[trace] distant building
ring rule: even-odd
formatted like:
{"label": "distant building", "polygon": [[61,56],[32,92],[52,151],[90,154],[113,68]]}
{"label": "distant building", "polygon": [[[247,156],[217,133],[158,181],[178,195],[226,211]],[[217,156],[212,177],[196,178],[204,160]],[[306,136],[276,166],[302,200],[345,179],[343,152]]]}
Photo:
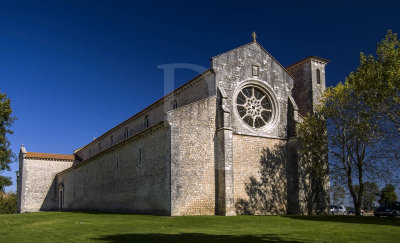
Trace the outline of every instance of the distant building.
{"label": "distant building", "polygon": [[[303,115],[312,112],[325,87],[325,67],[327,60],[312,56],[286,68],[277,62],[254,38],[253,42],[211,58],[211,68],[83,147],[68,155],[27,152],[22,145],[19,156],[20,172],[18,182],[19,212],[30,212],[52,210],[93,210],[168,215],[234,215],[238,213],[271,214],[291,213],[296,214],[307,213],[308,202],[305,196],[308,181],[299,173],[303,165],[298,161],[297,150],[298,144],[294,128]],[[268,182],[262,189],[263,195],[252,195],[251,183],[267,177]],[[273,153],[278,150],[284,154],[275,162],[266,155],[266,151]],[[262,160],[267,163],[274,163],[275,169],[263,169]],[[248,204],[261,204],[253,207],[253,211],[246,212]]]}

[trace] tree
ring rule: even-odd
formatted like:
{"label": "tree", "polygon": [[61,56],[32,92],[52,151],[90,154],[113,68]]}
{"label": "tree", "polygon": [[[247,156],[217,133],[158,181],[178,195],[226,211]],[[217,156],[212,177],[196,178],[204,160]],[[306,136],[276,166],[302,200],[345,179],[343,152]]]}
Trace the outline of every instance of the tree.
{"label": "tree", "polygon": [[[354,204],[356,215],[360,215],[360,212],[364,189],[364,177],[368,171],[369,166],[374,166],[373,155],[375,151],[374,146],[377,142],[378,136],[376,136],[376,126],[371,121],[373,117],[370,110],[366,107],[361,97],[357,95],[348,83],[340,84],[333,88],[327,89],[324,95],[323,105],[320,109],[321,114],[327,119],[328,136],[328,140],[331,176],[333,181],[340,184],[346,185]],[[356,191],[355,185],[359,185]]]}
{"label": "tree", "polygon": [[344,204],[345,199],[346,195],[346,192],[342,185],[336,183],[331,187],[332,199],[333,204]]}
{"label": "tree", "polygon": [[364,185],[365,189],[364,191],[364,195],[362,204],[362,208],[366,211],[371,211],[373,210],[375,206],[375,201],[376,203],[379,193],[379,189],[375,182],[366,182]]}
{"label": "tree", "polygon": [[[374,208],[375,204],[374,204],[377,200],[378,196],[380,193],[378,186],[373,182],[365,182],[364,185],[364,190],[363,194],[361,207],[366,211],[372,211]],[[360,187],[356,186],[355,187],[356,192],[358,192],[359,188]]]}
{"label": "tree", "polygon": [[[385,149],[386,154],[383,160],[391,159],[397,161],[397,163],[385,163],[388,171],[392,171],[397,170],[400,166],[400,41],[395,33],[389,30],[383,40],[377,44],[376,55],[367,55],[360,53],[360,65],[355,72],[350,74],[346,81],[359,96],[362,97],[366,107],[371,110],[374,115],[374,122],[379,126],[381,135],[384,137]],[[386,177],[385,180],[388,181],[394,178]]]}
{"label": "tree", "polygon": [[356,92],[363,96],[366,103],[374,112],[387,122],[396,127],[392,131],[400,133],[400,41],[395,33],[389,30],[383,40],[377,44],[376,57],[372,55],[367,56],[363,53],[360,54],[360,65],[356,72],[352,73],[348,79],[349,83],[353,86]]}
{"label": "tree", "polygon": [[0,193],[0,214],[9,214],[17,212],[17,197],[16,193],[7,193],[9,194],[4,193]]}
{"label": "tree", "polygon": [[[0,172],[4,170],[10,170],[10,165],[15,157],[10,148],[10,143],[7,136],[9,134],[14,133],[9,129],[13,123],[15,119],[12,115],[12,110],[10,104],[10,100],[6,94],[0,93]],[[0,174],[0,191],[3,192],[5,187],[11,185],[11,178],[2,176]]]}
{"label": "tree", "polygon": [[393,181],[399,168],[400,125],[400,92],[400,59],[399,42],[396,35],[389,31],[384,40],[379,43],[377,49],[377,57],[361,55],[360,67],[349,75],[344,84],[340,83],[335,87],[329,88],[325,91],[321,105],[317,111],[317,115],[327,120],[330,172],[331,179],[340,184],[345,185],[352,199],[357,215],[359,215],[361,207],[365,200],[365,181]]}
{"label": "tree", "polygon": [[329,178],[328,155],[327,138],[326,123],[325,118],[317,114],[305,116],[302,123],[298,124],[296,132],[300,142],[299,152],[301,164],[304,165],[300,169],[301,178],[303,178],[303,184],[305,185],[304,192],[309,205],[308,214],[323,214],[328,212],[329,200]]}
{"label": "tree", "polygon": [[4,193],[5,191],[5,187],[12,185],[12,182],[10,177],[0,176],[0,193]]}
{"label": "tree", "polygon": [[387,203],[397,201],[398,198],[395,192],[395,188],[393,185],[389,184],[388,184],[381,190],[380,197],[379,201],[380,205],[386,205]]}

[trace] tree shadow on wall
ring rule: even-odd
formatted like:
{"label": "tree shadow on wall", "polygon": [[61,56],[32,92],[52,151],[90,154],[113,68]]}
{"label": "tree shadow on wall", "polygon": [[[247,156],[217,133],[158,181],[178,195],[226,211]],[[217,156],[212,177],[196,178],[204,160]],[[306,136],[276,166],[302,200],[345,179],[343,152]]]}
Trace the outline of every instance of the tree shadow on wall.
{"label": "tree shadow on wall", "polygon": [[267,215],[276,214],[287,214],[287,208],[287,150],[285,144],[279,144],[271,149],[269,148],[263,149],[261,157],[259,162],[260,162],[259,178],[251,176],[249,181],[245,185],[245,189],[248,196],[248,200],[242,199],[237,200],[235,205],[237,214]]}
{"label": "tree shadow on wall", "polygon": [[170,234],[156,234],[121,234],[109,235],[93,239],[95,240],[105,242],[200,242],[216,242],[220,243],[245,242],[302,242],[300,241],[284,240],[279,237],[279,235],[274,234],[252,235],[215,235],[199,233],[192,233]]}
{"label": "tree shadow on wall", "polygon": [[329,214],[329,173],[327,153],[323,153],[317,156],[312,156],[308,153],[302,155],[300,151],[298,158],[299,162],[296,169],[296,180],[298,181],[298,185],[296,189],[298,194],[297,203],[299,210],[302,214],[315,215],[324,215]]}

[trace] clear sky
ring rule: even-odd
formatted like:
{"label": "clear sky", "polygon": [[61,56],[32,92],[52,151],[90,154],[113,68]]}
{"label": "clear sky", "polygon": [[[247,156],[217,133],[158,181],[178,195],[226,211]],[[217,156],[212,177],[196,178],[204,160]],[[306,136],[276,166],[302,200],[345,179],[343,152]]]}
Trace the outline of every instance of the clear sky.
{"label": "clear sky", "polygon": [[[330,60],[326,72],[328,86],[334,85],[345,78],[358,64],[359,52],[373,53],[376,45],[384,36],[388,28],[400,34],[400,24],[398,12],[400,5],[399,1],[305,1],[218,1],[39,1],[0,1],[0,91],[8,94],[12,101],[12,107],[17,120],[12,128],[16,134],[10,136],[13,151],[18,155],[20,146],[24,144],[28,151],[71,154],[73,150],[86,144],[109,129],[133,115],[163,96],[163,72],[157,65],[173,63],[192,63],[209,69],[211,57],[250,42],[252,30],[256,32],[258,42],[278,60],[284,67],[310,55],[315,55]],[[192,71],[179,70],[176,76],[176,86],[181,85],[198,74]],[[18,164],[14,162],[11,172],[3,173],[14,178]],[[15,190],[15,185],[7,189]]]}

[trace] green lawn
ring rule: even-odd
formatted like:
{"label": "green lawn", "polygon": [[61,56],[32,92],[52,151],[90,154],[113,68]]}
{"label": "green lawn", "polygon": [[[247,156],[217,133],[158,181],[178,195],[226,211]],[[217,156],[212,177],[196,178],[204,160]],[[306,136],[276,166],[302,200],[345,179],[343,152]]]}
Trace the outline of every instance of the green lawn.
{"label": "green lawn", "polygon": [[362,217],[350,216],[236,216],[232,217],[212,216],[195,216],[173,217],[123,214],[79,213],[61,212],[47,212],[43,213],[0,215],[0,242],[148,242],[263,242],[267,241],[274,242],[400,242],[400,218],[389,218]]}

